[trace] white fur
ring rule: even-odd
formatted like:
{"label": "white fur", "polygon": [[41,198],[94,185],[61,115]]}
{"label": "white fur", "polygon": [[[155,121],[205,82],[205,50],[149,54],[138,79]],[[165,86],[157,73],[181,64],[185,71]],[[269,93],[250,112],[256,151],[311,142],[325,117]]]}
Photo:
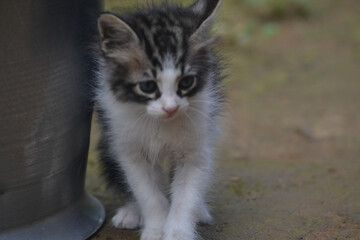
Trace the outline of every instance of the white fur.
{"label": "white fur", "polygon": [[[125,103],[118,101],[112,93],[105,79],[100,80],[100,86],[97,93],[97,101],[101,109],[105,109],[106,116],[109,120],[110,129],[108,133],[111,143],[111,150],[123,169],[130,187],[136,199],[136,203],[130,203],[119,210],[112,220],[114,226],[122,228],[135,228],[143,224],[141,240],[192,240],[196,238],[195,227],[198,221],[210,222],[211,218],[205,202],[205,196],[210,184],[213,169],[212,162],[213,156],[212,147],[216,131],[212,131],[216,126],[209,117],[209,111],[217,104],[215,99],[210,96],[211,92],[206,85],[204,90],[190,99],[180,98],[176,95],[176,89],[179,73],[171,67],[161,73],[159,87],[163,93],[161,98],[147,105],[135,103]],[[166,197],[163,173],[158,160],[170,155],[176,166],[174,180],[171,186],[171,197],[170,202]],[[166,114],[161,108],[170,105],[178,105],[179,109],[176,117],[166,120]],[[137,206],[140,208],[141,216],[139,214]]]}
{"label": "white fur", "polygon": [[[159,89],[162,94],[159,100],[151,101],[147,107],[147,113],[151,116],[155,118],[161,118],[165,119],[171,117],[163,110],[166,109],[179,108],[180,110],[184,110],[187,108],[188,104],[187,100],[179,97],[176,93],[178,80],[180,76],[181,72],[173,67],[169,67],[164,69],[164,71],[159,72],[158,77],[159,81],[157,82]],[[171,115],[172,118],[177,115]]]}
{"label": "white fur", "polygon": [[115,227],[125,229],[135,229],[141,226],[141,215],[139,207],[138,207],[136,202],[129,202],[124,206],[118,209],[117,213],[116,214],[112,219],[112,223]]}
{"label": "white fur", "polygon": [[[211,217],[206,202],[206,195],[211,184],[213,169],[213,149],[214,141],[218,132],[218,116],[210,116],[210,113],[220,109],[220,98],[217,93],[219,89],[211,89],[209,81],[206,82],[202,90],[190,98],[177,96],[177,89],[182,76],[196,76],[189,66],[185,66],[183,73],[175,67],[176,57],[169,54],[162,58],[162,67],[160,71],[157,67],[155,76],[148,78],[153,72],[148,69],[138,69],[139,65],[143,68],[147,68],[149,64],[144,58],[142,51],[138,46],[137,36],[127,24],[121,20],[116,19],[113,15],[105,14],[99,20],[99,28],[102,39],[102,49],[107,55],[120,63],[124,62],[133,57],[131,64],[132,70],[129,78],[134,85],[136,93],[155,100],[150,100],[145,104],[119,101],[112,91],[106,75],[105,64],[101,62],[103,74],[99,73],[98,86],[96,97],[98,107],[104,114],[103,118],[107,121],[108,128],[105,134],[109,143],[110,153],[118,162],[122,169],[135,200],[120,208],[112,220],[113,225],[120,228],[133,228],[142,227],[141,240],[196,240],[196,223],[200,221],[205,222],[211,222]],[[205,12],[207,1],[200,0],[191,6],[193,13],[207,17],[189,39],[189,55],[212,42],[205,39],[219,4],[219,2],[212,13]],[[107,42],[105,31],[109,24],[117,25],[117,31],[115,36],[121,40],[126,37],[132,41],[119,51],[114,51]],[[166,157],[170,158],[174,167],[174,178],[171,184],[169,200],[167,196],[164,175],[159,161]],[[158,91],[146,94],[142,90],[138,83],[149,80],[156,81]],[[210,70],[206,80],[212,80],[220,76],[210,76],[216,72]],[[179,33],[183,31],[174,27],[172,32]],[[160,59],[159,53],[155,51],[156,57]]]}

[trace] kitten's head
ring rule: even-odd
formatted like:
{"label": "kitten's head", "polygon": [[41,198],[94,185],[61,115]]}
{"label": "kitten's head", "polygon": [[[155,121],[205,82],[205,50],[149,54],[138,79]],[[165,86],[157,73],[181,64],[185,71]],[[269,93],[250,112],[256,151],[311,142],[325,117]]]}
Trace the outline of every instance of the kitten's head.
{"label": "kitten's head", "polygon": [[209,38],[209,32],[215,13],[219,6],[221,0],[197,0],[194,4],[186,8],[170,5],[166,3],[158,7],[145,8],[120,17],[107,13],[100,16],[98,23],[101,41],[101,51],[105,62],[104,67],[107,81],[112,92],[120,102],[135,102],[145,107],[147,114],[158,119],[169,119],[186,111],[192,100],[204,90],[207,86],[214,85],[217,71],[217,61],[209,46],[215,41]]}

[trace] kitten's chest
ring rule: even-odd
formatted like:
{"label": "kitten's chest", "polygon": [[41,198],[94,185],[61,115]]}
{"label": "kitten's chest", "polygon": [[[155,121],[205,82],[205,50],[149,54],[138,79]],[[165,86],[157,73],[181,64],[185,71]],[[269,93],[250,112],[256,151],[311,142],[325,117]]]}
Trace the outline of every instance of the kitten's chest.
{"label": "kitten's chest", "polygon": [[171,148],[178,148],[183,146],[186,145],[186,139],[189,139],[191,134],[190,133],[189,129],[185,128],[183,124],[174,122],[176,123],[163,125],[159,124],[155,129],[151,129],[153,130],[147,133],[150,135],[148,135],[152,142],[157,143],[164,147]]}
{"label": "kitten's chest", "polygon": [[[205,121],[201,121],[194,116],[191,117],[192,121],[188,120],[188,118],[181,116],[171,121],[155,121],[151,119],[134,117],[134,115],[121,108],[117,108],[123,111],[114,114],[110,119],[112,129],[110,130],[114,135],[115,145],[122,151],[127,151],[131,149],[148,152],[155,155],[161,155],[171,153],[185,153],[193,150],[200,146],[206,138],[206,127],[207,125]],[[194,121],[199,124],[194,125]]]}
{"label": "kitten's chest", "polygon": [[137,140],[136,141],[141,144],[145,148],[152,149],[159,152],[166,154],[173,152],[181,152],[185,151],[196,144],[197,135],[196,130],[191,128],[184,122],[175,122],[153,125],[150,127],[146,127],[136,136]]}

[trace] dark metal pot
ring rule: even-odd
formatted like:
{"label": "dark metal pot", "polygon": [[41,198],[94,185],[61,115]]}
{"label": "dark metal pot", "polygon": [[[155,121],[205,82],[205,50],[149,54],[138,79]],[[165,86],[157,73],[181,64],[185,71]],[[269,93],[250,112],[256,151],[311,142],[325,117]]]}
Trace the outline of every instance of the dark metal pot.
{"label": "dark metal pot", "polygon": [[95,232],[104,222],[104,209],[98,201],[84,191],[84,183],[89,140],[91,116],[90,89],[94,66],[89,55],[89,44],[96,31],[96,19],[100,6],[98,0],[0,0],[0,239],[34,239],[38,240],[45,239],[60,240],[85,239]]}

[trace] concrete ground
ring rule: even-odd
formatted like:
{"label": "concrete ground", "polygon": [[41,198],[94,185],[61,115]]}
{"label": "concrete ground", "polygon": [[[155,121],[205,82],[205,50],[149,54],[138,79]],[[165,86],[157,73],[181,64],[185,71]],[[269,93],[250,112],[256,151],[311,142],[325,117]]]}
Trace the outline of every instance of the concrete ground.
{"label": "concrete ground", "polygon": [[[359,0],[323,0],[312,4],[307,18],[288,16],[281,20],[264,18],[249,10],[238,0],[225,0],[218,30],[222,40],[221,49],[228,55],[229,63],[227,83],[229,100],[228,111],[224,125],[226,133],[220,145],[218,157],[217,183],[211,195],[214,219],[214,224],[197,228],[204,240],[283,239],[311,240],[360,239],[360,13]],[[107,212],[107,221],[104,227],[90,239],[98,240],[138,240],[138,232],[112,228],[108,221],[123,201],[106,187],[100,176],[95,147],[99,132],[94,124],[87,173],[87,189],[103,203]]]}

